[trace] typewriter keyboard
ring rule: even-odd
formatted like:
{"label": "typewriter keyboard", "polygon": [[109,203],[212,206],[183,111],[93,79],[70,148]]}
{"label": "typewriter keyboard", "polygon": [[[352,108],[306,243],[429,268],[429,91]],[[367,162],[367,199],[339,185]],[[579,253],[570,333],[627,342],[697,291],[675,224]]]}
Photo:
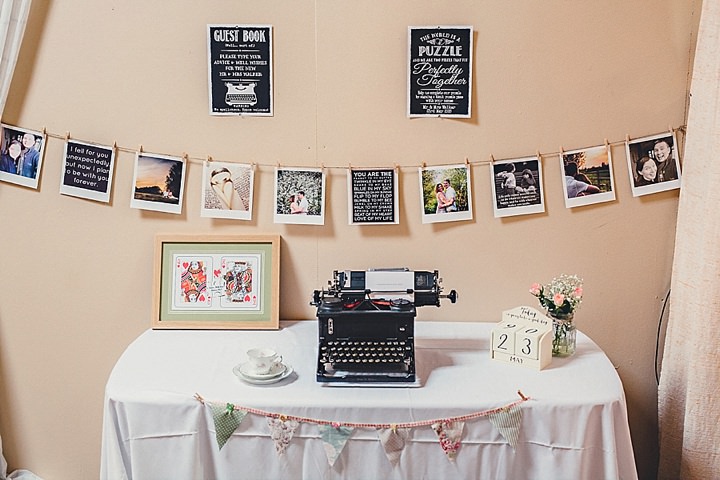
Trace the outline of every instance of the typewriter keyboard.
{"label": "typewriter keyboard", "polygon": [[401,340],[373,341],[330,341],[320,346],[320,363],[330,363],[337,369],[339,365],[348,368],[371,368],[400,367],[412,354],[412,347],[408,342]]}
{"label": "typewriter keyboard", "polygon": [[237,103],[252,103],[256,101],[256,95],[252,94],[226,94],[226,102]]}

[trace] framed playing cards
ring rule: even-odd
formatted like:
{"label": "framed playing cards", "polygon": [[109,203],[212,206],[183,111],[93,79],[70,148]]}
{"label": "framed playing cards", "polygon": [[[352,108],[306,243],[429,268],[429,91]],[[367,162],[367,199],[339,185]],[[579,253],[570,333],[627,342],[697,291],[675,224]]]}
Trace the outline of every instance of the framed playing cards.
{"label": "framed playing cards", "polygon": [[186,329],[277,329],[279,325],[279,291],[280,235],[259,235],[249,236],[157,235],[155,242],[153,328]]}

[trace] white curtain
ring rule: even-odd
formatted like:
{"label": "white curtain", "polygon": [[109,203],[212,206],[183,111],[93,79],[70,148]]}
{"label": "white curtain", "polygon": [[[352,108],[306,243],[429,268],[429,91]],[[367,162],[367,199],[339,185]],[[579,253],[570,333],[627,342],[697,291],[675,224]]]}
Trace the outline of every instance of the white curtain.
{"label": "white curtain", "polygon": [[720,21],[720,0],[703,0],[694,67],[692,74],[690,109],[688,114],[683,173],[680,197],[671,290],[670,312],[659,389],[660,458],[659,479],[701,479],[720,478],[720,431],[717,425],[720,408]]}
{"label": "white curtain", "polygon": [[0,66],[0,113],[3,111],[12,79],[22,39],[27,21],[28,14],[32,0],[0,0],[0,53],[1,57]]}
{"label": "white curtain", "polygon": [[[0,114],[3,111],[12,79],[22,39],[27,21],[31,0],[0,0]],[[5,479],[7,475],[7,465],[2,452],[2,440],[0,437],[0,479]],[[15,471],[13,478],[18,478]]]}

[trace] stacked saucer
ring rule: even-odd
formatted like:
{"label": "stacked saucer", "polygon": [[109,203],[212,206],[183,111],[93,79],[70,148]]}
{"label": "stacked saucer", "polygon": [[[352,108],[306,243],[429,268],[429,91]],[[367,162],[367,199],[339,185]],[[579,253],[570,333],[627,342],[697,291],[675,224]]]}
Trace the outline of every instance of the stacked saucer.
{"label": "stacked saucer", "polygon": [[288,377],[293,371],[291,366],[280,363],[273,366],[269,372],[260,374],[259,373],[255,373],[251,367],[250,362],[237,365],[233,369],[233,373],[242,380],[248,383],[261,385],[264,384],[270,384],[278,382]]}

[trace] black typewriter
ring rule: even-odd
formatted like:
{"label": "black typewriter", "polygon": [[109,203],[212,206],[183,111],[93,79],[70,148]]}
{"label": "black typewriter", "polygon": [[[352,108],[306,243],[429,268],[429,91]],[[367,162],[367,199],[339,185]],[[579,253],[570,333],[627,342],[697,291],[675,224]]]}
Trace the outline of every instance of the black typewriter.
{"label": "black typewriter", "polygon": [[317,381],[322,382],[397,384],[401,382],[412,383],[416,381],[414,342],[414,321],[416,314],[416,307],[428,305],[440,306],[440,298],[448,298],[454,304],[458,296],[453,289],[448,295],[441,295],[442,289],[437,271],[413,271],[403,269],[373,269],[365,271],[335,271],[327,290],[315,290],[311,304],[316,306],[319,330]]}

